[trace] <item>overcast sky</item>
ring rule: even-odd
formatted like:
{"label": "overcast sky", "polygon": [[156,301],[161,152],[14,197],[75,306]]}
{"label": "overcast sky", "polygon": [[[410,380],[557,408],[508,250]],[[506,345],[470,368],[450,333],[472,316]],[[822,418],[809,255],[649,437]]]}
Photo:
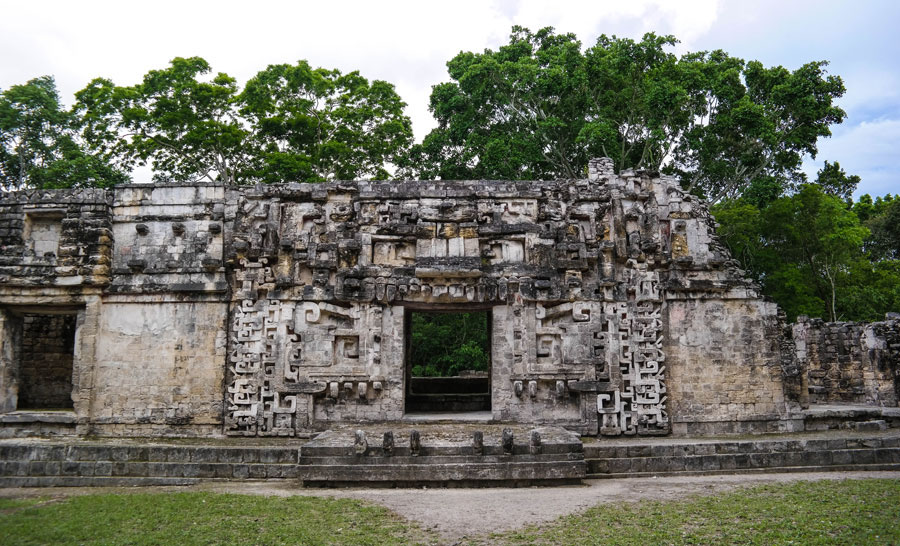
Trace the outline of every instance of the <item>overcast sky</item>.
{"label": "overcast sky", "polygon": [[[723,49],[735,56],[794,69],[811,60],[830,60],[829,72],[843,77],[848,93],[838,102],[848,113],[847,121],[833,129],[834,137],[820,141],[818,160],[806,162],[806,171],[812,176],[824,160],[837,161],[850,173],[863,177],[859,193],[900,193],[900,1],[695,0],[483,1],[428,2],[375,0],[351,2],[321,0],[317,2],[229,1],[204,2],[156,0],[142,3],[115,1],[0,1],[0,90],[44,74],[54,75],[63,100],[70,105],[74,94],[96,76],[108,77],[121,86],[137,83],[148,70],[165,67],[173,57],[202,56],[217,70],[234,76],[242,83],[268,65],[306,59],[314,66],[360,71],[365,78],[392,81],[406,104],[418,140],[435,125],[427,108],[431,85],[447,80],[445,63],[460,51],[478,51],[506,44],[511,26],[517,24],[534,29],[552,25],[559,32],[575,32],[587,47],[602,33],[638,38],[645,32],[670,33],[682,40],[677,52]],[[149,175],[136,173],[137,182]]]}

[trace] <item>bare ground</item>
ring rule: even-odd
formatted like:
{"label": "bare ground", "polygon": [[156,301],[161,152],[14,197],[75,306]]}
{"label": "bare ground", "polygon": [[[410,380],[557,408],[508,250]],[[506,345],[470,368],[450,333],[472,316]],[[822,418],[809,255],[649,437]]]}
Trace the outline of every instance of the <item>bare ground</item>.
{"label": "bare ground", "polygon": [[116,492],[184,491],[188,490],[276,496],[304,495],[359,499],[382,505],[408,519],[437,532],[447,544],[481,538],[490,533],[510,530],[530,524],[539,524],[604,503],[634,502],[644,500],[671,500],[699,494],[704,495],[719,493],[741,486],[769,483],[807,480],[884,478],[900,480],[900,472],[821,472],[813,473],[739,474],[730,475],[588,480],[580,486],[519,488],[442,489],[423,488],[387,489],[350,488],[346,489],[306,489],[284,483],[260,482],[205,482],[189,487],[103,488],[18,488],[0,489],[0,497],[17,497],[36,496],[58,498],[74,495]]}

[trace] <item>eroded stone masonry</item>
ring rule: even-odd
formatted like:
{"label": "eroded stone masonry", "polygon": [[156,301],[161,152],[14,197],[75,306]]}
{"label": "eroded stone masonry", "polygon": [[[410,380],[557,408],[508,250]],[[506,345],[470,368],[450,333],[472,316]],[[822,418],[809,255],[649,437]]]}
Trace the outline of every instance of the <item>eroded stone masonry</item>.
{"label": "eroded stone masonry", "polygon": [[[789,431],[803,428],[798,412],[811,402],[837,400],[897,406],[898,320],[870,330],[815,334],[808,324],[786,325],[774,304],[763,300],[714,235],[714,223],[703,203],[682,192],[675,181],[643,173],[614,174],[610,160],[596,160],[584,180],[501,182],[472,181],[348,182],[231,188],[215,185],[128,185],[109,190],[25,191],[0,195],[0,412],[20,424],[37,405],[29,393],[71,388],[72,417],[57,426],[73,425],[76,433],[108,435],[291,436],[341,423],[401,420],[411,374],[406,356],[410,311],[489,311],[491,414],[497,422],[559,425],[584,434],[609,436]],[[69,362],[72,386],[48,385],[28,370],[59,367]],[[67,341],[43,342],[32,324],[73,329]],[[879,357],[849,355],[854,366],[846,366],[835,345],[877,347]],[[823,381],[837,374],[823,365],[831,356],[862,379]],[[47,398],[45,405],[63,406],[59,400]]]}

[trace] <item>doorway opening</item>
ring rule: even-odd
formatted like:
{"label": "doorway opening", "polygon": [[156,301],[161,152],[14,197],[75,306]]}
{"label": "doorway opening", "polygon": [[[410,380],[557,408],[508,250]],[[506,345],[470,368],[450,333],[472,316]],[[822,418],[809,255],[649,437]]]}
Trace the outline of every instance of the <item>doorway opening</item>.
{"label": "doorway opening", "polygon": [[409,414],[454,414],[491,411],[491,314],[489,310],[480,310],[463,312],[407,309],[405,317],[406,369],[405,411]]}
{"label": "doorway opening", "polygon": [[19,348],[17,410],[73,410],[72,388],[73,365],[77,314],[51,314],[23,313],[21,317],[21,344]]}

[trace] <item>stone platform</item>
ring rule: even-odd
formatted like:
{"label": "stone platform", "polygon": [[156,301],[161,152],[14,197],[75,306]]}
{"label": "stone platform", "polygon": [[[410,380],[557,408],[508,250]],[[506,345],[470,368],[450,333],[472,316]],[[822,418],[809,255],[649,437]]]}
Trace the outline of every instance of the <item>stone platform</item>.
{"label": "stone platform", "polygon": [[[554,427],[533,428],[479,424],[425,424],[393,423],[379,426],[337,428],[320,434],[311,440],[294,438],[249,438],[162,440],[116,439],[103,440],[15,439],[0,440],[0,486],[188,485],[202,480],[255,479],[295,480],[305,486],[344,486],[349,485],[386,486],[428,485],[433,486],[556,485],[580,482],[586,471],[581,441],[576,434]],[[394,440],[393,449],[385,447],[384,432],[391,432]],[[410,436],[413,429],[419,433],[417,446],[411,445]],[[367,439],[364,446],[357,442],[357,430]],[[512,433],[503,444],[504,429]],[[479,431],[482,441],[477,444],[474,439]]]}
{"label": "stone platform", "polygon": [[585,443],[584,450],[588,466],[587,478],[614,478],[648,476],[707,474],[729,474],[753,472],[794,472],[872,470],[900,470],[900,428],[874,432],[838,430],[813,432],[736,437],[702,438],[678,438],[591,440]]}
{"label": "stone platform", "polygon": [[[316,437],[301,448],[299,477],[306,486],[351,485],[359,484],[401,486],[427,483],[440,486],[541,485],[576,483],[584,478],[586,469],[581,441],[577,435],[561,428],[465,424],[416,425],[397,425],[371,426],[360,429],[349,427],[328,431]],[[419,435],[418,443],[412,439],[417,431]]]}
{"label": "stone platform", "polygon": [[[638,477],[645,476],[865,470],[900,470],[900,428],[881,431],[854,431],[842,430],[738,437],[582,439],[558,427],[533,428],[483,424],[429,425],[412,422],[331,429],[311,439],[289,438],[245,438],[162,440],[122,439],[89,440],[28,438],[0,440],[0,487],[65,486],[186,485],[208,480],[273,480],[294,482],[299,486],[339,486],[398,487],[427,485],[431,487],[550,485],[576,483],[583,479]],[[413,429],[419,432],[419,443],[410,440]],[[393,438],[393,447],[384,439],[387,431]],[[512,433],[504,445],[504,427]],[[479,431],[483,442],[475,441]]]}

